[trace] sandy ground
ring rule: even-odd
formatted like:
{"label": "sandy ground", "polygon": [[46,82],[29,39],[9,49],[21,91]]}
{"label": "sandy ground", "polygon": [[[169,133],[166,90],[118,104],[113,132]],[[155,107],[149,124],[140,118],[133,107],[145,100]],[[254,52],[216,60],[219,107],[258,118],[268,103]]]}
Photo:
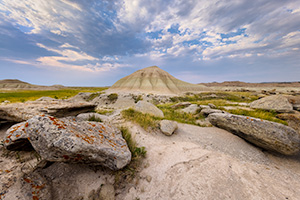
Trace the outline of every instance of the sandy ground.
{"label": "sandy ground", "polygon": [[149,133],[135,126],[131,126],[131,132],[135,134],[135,138],[141,146],[145,146],[147,151],[147,157],[144,161],[144,167],[140,174],[141,178],[137,185],[132,187],[127,191],[116,198],[120,200],[123,199],[127,200],[138,199],[229,199],[297,199],[300,194],[300,156],[286,157],[264,151],[246,142],[242,139],[226,131],[214,127],[204,128],[180,123],[177,131],[171,138],[160,133],[150,132]]}

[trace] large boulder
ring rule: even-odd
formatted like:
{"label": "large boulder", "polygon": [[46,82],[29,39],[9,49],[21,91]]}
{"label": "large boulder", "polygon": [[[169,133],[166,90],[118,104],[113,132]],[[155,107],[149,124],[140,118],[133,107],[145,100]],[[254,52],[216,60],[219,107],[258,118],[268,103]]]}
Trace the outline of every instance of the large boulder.
{"label": "large boulder", "polygon": [[141,101],[137,102],[134,108],[137,111],[141,112],[145,114],[149,114],[154,116],[163,118],[164,116],[163,112],[154,105],[151,103],[144,101]]}
{"label": "large boulder", "polygon": [[178,127],[176,122],[168,120],[162,120],[160,123],[160,128],[163,133],[168,136],[172,135],[176,130],[177,128]]}
{"label": "large boulder", "polygon": [[94,111],[96,106],[97,105],[89,103],[81,102],[72,102],[64,100],[55,100],[53,99],[49,100],[48,98],[44,98],[36,101],[30,101],[23,103],[16,103],[5,105],[0,105],[0,121],[4,120],[16,122],[20,122],[25,121],[37,115],[46,114],[58,117],[74,116],[80,113]]}
{"label": "large boulder", "polygon": [[105,166],[113,170],[121,169],[129,163],[131,159],[131,153],[128,148],[126,142],[122,137],[121,133],[117,128],[97,122],[90,122],[78,120],[74,117],[71,117],[60,119],[50,116],[35,116],[27,121],[28,123],[25,127],[25,131],[29,136],[30,142],[35,150],[39,153],[42,158],[49,161],[63,162],[82,163]]}
{"label": "large boulder", "polygon": [[265,97],[261,99],[254,101],[250,104],[250,108],[253,108],[267,110],[273,110],[277,112],[291,112],[293,111],[293,107],[286,97],[285,97],[281,95],[274,95],[266,97]]}
{"label": "large boulder", "polygon": [[250,117],[237,115],[218,113],[213,113],[208,116],[209,120],[213,125],[226,130],[235,134],[256,145],[265,149],[275,151],[287,155],[292,155],[298,153],[300,150],[300,135],[293,129],[289,127],[282,124],[277,123]]}

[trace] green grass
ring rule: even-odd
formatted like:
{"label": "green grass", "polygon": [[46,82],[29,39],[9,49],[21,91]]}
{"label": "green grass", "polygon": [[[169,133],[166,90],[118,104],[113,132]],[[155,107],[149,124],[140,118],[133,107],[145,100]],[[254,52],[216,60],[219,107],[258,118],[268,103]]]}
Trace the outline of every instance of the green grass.
{"label": "green grass", "polygon": [[104,115],[110,114],[115,110],[107,110],[103,109],[100,109],[96,110],[96,113]]}
{"label": "green grass", "polygon": [[112,102],[117,100],[118,98],[118,94],[116,93],[112,93],[107,96],[109,101],[111,101]]}
{"label": "green grass", "polygon": [[122,169],[115,172],[115,183],[114,183],[116,188],[120,188],[124,186],[130,182],[132,182],[136,174],[140,169],[140,167],[142,159],[146,157],[147,150],[146,152],[145,147],[138,147],[135,140],[133,139],[129,130],[125,127],[121,127],[120,129],[122,133],[122,135],[125,140],[132,155],[131,162],[126,166]]}
{"label": "green grass", "polygon": [[94,115],[93,115],[87,120],[89,121],[102,122],[102,120]]}
{"label": "green grass", "polygon": [[279,114],[275,112],[271,112],[258,109],[252,111],[240,109],[237,109],[233,110],[228,110],[226,111],[232,114],[241,115],[257,118],[261,119],[275,122],[280,123],[285,125],[289,125],[288,124],[286,121],[276,118],[276,115]]}
{"label": "green grass", "polygon": [[103,90],[107,89],[107,87],[71,87],[66,89],[66,88],[58,90],[16,90],[14,91],[0,90],[0,102],[7,100],[11,102],[22,102],[29,101],[29,100],[33,101],[41,97],[46,96],[58,99],[66,99],[76,95],[80,92],[93,92],[91,93],[99,92]]}
{"label": "green grass", "polygon": [[226,92],[221,91],[223,92],[207,92],[196,94],[192,94],[188,93],[187,95],[178,97],[172,97],[171,100],[173,102],[183,102],[185,101],[194,102],[206,100],[224,100],[236,102],[246,102],[248,103],[258,99],[258,97],[250,92]]}
{"label": "green grass", "polygon": [[164,118],[168,120],[176,121],[180,123],[184,123],[189,124],[198,125],[196,122],[196,120],[200,119],[204,119],[204,117],[196,114],[198,114],[197,112],[195,115],[193,114],[181,112],[178,110],[173,110],[175,109],[171,108],[171,104],[164,104],[162,105],[158,105],[157,107],[162,110],[164,114]]}
{"label": "green grass", "polygon": [[126,110],[124,110],[121,112],[123,117],[127,120],[133,121],[134,122],[138,124],[143,128],[146,130],[149,130],[149,128],[155,129],[154,128],[158,127],[158,121],[162,118],[155,117],[151,115],[142,113],[134,110],[135,109],[130,108]]}

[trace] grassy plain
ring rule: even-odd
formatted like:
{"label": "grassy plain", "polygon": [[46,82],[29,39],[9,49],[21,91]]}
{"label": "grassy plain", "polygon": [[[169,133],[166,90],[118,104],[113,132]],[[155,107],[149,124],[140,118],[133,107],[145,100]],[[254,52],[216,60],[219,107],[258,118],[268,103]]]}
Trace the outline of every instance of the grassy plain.
{"label": "grassy plain", "polygon": [[92,92],[90,93],[100,92],[108,88],[109,87],[68,87],[58,90],[0,90],[0,103],[6,100],[10,101],[11,102],[24,102],[30,100],[32,101],[44,96],[50,97],[58,99],[66,99],[76,95],[80,92]]}

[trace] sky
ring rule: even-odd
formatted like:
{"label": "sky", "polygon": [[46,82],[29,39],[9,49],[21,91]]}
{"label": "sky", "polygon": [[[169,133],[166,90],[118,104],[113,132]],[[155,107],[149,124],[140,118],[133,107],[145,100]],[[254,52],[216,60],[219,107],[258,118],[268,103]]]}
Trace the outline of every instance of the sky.
{"label": "sky", "polygon": [[34,84],[45,85],[61,84],[67,86],[110,86],[121,78],[143,68],[156,65],[177,78],[192,83],[233,81],[256,82],[289,81],[300,81],[300,0],[294,0],[153,0],[33,0],[0,0],[0,79],[17,79]]}

